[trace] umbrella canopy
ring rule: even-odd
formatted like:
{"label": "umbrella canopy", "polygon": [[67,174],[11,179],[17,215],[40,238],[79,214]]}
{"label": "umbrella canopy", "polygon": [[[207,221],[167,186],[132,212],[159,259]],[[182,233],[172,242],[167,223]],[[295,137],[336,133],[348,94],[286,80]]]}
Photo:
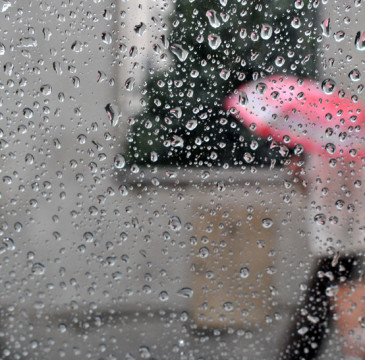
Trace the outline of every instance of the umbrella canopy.
{"label": "umbrella canopy", "polygon": [[303,80],[288,75],[274,75],[244,85],[224,100],[224,108],[228,111],[256,134],[266,138],[270,136],[276,141],[301,151],[318,154],[322,153],[332,158],[342,157],[346,159],[353,159],[365,156],[365,108],[362,103],[354,101],[342,92],[335,92],[335,83],[330,80],[319,83],[314,80],[307,79]]}

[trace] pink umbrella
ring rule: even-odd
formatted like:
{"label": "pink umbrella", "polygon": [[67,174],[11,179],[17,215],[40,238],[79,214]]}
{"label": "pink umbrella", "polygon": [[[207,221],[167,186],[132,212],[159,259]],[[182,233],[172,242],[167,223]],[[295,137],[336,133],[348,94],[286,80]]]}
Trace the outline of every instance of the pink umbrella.
{"label": "pink umbrella", "polygon": [[274,75],[263,79],[245,84],[224,100],[224,108],[239,120],[256,134],[266,138],[270,136],[273,140],[292,148],[301,149],[309,153],[324,153],[332,158],[343,157],[347,159],[353,159],[365,156],[365,106],[359,102],[355,102],[347,96],[335,93],[335,84],[332,80],[325,81],[321,84],[313,80],[306,79],[302,80],[288,75]]}

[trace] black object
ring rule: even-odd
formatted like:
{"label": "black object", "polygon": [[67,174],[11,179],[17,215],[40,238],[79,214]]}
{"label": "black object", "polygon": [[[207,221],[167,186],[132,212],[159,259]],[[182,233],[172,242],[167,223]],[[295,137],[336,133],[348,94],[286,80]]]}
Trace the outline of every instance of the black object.
{"label": "black object", "polygon": [[304,301],[297,307],[294,317],[294,322],[289,336],[289,340],[286,344],[279,358],[281,360],[308,360],[315,359],[320,352],[324,340],[330,326],[331,314],[331,305],[330,298],[331,286],[351,280],[359,276],[363,262],[358,256],[344,256],[337,259],[325,257],[319,259],[317,268],[307,290]]}

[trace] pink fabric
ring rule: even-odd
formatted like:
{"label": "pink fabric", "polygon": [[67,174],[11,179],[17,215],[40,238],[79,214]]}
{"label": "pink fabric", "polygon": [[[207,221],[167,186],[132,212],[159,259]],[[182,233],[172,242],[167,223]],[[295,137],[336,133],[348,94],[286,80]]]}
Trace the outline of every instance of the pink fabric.
{"label": "pink fabric", "polygon": [[[306,153],[326,154],[330,158],[344,157],[350,160],[354,160],[365,156],[365,105],[359,102],[355,103],[346,95],[343,99],[335,92],[329,95],[325,94],[321,88],[321,84],[313,80],[307,79],[300,81],[295,77],[283,75],[274,75],[258,81],[248,83],[242,86],[224,101],[224,108],[229,111],[256,134],[265,138],[271,135],[275,141],[286,144],[282,138],[286,135],[290,137],[290,141],[286,145],[293,148],[298,144],[302,144]],[[267,89],[264,93],[259,91],[260,83],[266,84]],[[247,103],[240,101],[240,97],[248,99]],[[340,134],[346,138],[340,139]]]}

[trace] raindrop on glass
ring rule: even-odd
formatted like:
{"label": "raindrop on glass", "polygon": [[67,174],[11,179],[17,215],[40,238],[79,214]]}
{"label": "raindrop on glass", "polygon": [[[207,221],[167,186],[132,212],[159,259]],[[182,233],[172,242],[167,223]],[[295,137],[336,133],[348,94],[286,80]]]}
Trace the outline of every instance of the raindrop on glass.
{"label": "raindrop on glass", "polygon": [[260,95],[264,95],[266,92],[268,88],[266,84],[262,82],[261,82],[256,85],[256,90]]}
{"label": "raindrop on glass", "polygon": [[333,94],[335,90],[336,86],[336,84],[334,80],[330,79],[327,79],[322,82],[322,91],[327,95]]}
{"label": "raindrop on glass", "polygon": [[271,38],[273,31],[272,27],[271,26],[267,24],[263,24],[261,27],[261,31],[260,34],[262,39],[267,40]]}
{"label": "raindrop on glass", "polygon": [[208,10],[206,13],[207,19],[208,17],[209,22],[212,27],[217,28],[220,26],[220,22],[217,16],[217,14],[215,10]]}
{"label": "raindrop on glass", "polygon": [[196,128],[198,124],[197,120],[192,120],[194,119],[190,120],[186,123],[186,128],[191,131],[195,129]]}
{"label": "raindrop on glass", "polygon": [[107,113],[109,120],[110,123],[113,127],[118,125],[120,119],[122,115],[118,105],[114,103],[110,103],[106,105],[105,109]]}
{"label": "raindrop on glass", "polygon": [[44,265],[40,263],[35,263],[34,265],[33,263],[32,270],[31,268],[33,274],[38,275],[42,275],[44,274],[46,269]]}
{"label": "raindrop on glass", "polygon": [[318,213],[320,214],[315,215],[314,220],[316,224],[321,225],[325,225],[326,221],[326,215],[322,213]]}
{"label": "raindrop on glass", "polygon": [[355,39],[355,46],[358,51],[364,51],[365,49],[365,31],[361,32],[359,32],[361,31],[357,32]]}
{"label": "raindrop on glass", "polygon": [[246,278],[250,275],[250,271],[249,268],[245,267],[242,267],[240,270],[240,277],[242,278]]}
{"label": "raindrop on glass", "polygon": [[207,258],[209,256],[210,252],[208,248],[206,247],[201,247],[198,252],[199,253],[199,257],[202,258]]}
{"label": "raindrop on glass", "polygon": [[193,289],[192,289],[188,287],[184,287],[177,291],[177,295],[187,299],[192,298],[192,297],[194,293]]}
{"label": "raindrop on glass", "polygon": [[186,60],[189,54],[187,50],[183,49],[184,48],[180,45],[178,44],[172,44],[170,47],[172,53],[182,62]]}
{"label": "raindrop on glass", "polygon": [[142,22],[139,24],[134,26],[134,30],[137,35],[142,36],[145,32],[147,28],[147,26]]}
{"label": "raindrop on glass", "polygon": [[83,44],[79,41],[77,40],[72,43],[71,48],[73,51],[78,53],[82,51],[83,49]]}
{"label": "raindrop on glass", "polygon": [[12,4],[11,3],[9,0],[2,0],[0,6],[0,11],[3,12],[7,11],[8,9],[9,8],[10,8]]}
{"label": "raindrop on glass", "polygon": [[222,41],[219,35],[214,34],[210,34],[209,36],[208,34],[208,42],[210,47],[214,50],[218,49],[218,48],[221,44]]}
{"label": "raindrop on glass", "polygon": [[171,216],[169,220],[168,225],[171,230],[176,232],[180,230],[182,226],[180,218],[177,216]]}
{"label": "raindrop on glass", "polygon": [[272,227],[273,224],[273,220],[270,218],[264,218],[262,221],[262,226],[267,229]]}
{"label": "raindrop on glass", "polygon": [[354,69],[350,71],[349,75],[348,75],[351,81],[355,82],[360,80],[361,76],[361,74],[359,70],[358,69]]}
{"label": "raindrop on glass", "polygon": [[330,18],[326,18],[326,19],[322,21],[321,26],[322,30],[322,34],[326,37],[329,37],[330,35]]}
{"label": "raindrop on glass", "polygon": [[132,91],[134,87],[135,83],[135,78],[133,77],[128,78],[125,82],[125,89],[128,91]]}
{"label": "raindrop on glass", "polygon": [[125,157],[121,154],[119,153],[115,155],[114,160],[114,167],[118,169],[123,169],[125,166],[126,162]]}

